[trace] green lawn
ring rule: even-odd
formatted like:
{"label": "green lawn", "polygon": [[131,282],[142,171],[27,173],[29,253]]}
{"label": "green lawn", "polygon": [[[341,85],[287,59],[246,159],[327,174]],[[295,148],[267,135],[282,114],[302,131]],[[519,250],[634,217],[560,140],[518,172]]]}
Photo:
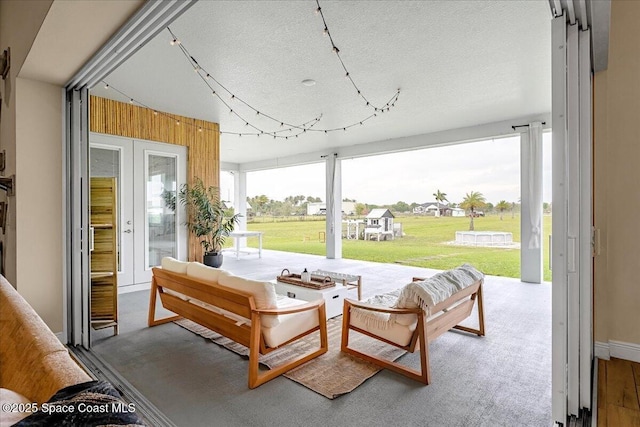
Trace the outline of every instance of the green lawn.
{"label": "green lawn", "polygon": [[[389,263],[394,263],[436,269],[449,269],[466,262],[473,264],[486,274],[500,276],[520,278],[520,251],[516,249],[508,249],[454,246],[445,243],[455,240],[455,231],[468,230],[469,217],[451,217],[407,216],[395,218],[395,222],[401,222],[405,236],[391,241],[383,241],[343,240],[343,258]],[[320,255],[326,255],[325,244],[321,241],[325,228],[325,219],[303,220],[293,217],[289,221],[261,218],[261,222],[250,222],[247,229],[263,231],[263,248],[284,251]],[[513,233],[513,241],[520,242],[520,217],[506,213],[502,221],[497,214],[475,219],[475,230],[480,231],[505,231]],[[551,272],[549,268],[549,236],[551,232],[551,216],[545,214],[543,239],[544,247],[544,281],[551,281]],[[249,245],[256,245],[253,239],[249,239]]]}

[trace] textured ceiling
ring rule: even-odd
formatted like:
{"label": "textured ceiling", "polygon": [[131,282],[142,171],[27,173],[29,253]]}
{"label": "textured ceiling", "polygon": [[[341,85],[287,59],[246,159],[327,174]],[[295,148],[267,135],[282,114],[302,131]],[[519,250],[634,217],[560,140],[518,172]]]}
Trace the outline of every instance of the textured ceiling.
{"label": "textured ceiling", "polygon": [[[324,148],[360,144],[482,124],[551,112],[550,63],[550,10],[547,0],[504,1],[482,0],[460,1],[320,1],[329,28],[343,60],[360,89],[373,103],[384,104],[401,88],[400,98],[391,110],[347,131],[323,133],[308,132],[290,140],[221,134],[222,161],[242,163],[320,150]],[[323,114],[316,128],[343,128],[372,114],[346,78],[327,36],[322,35],[322,18],[314,12],[316,4],[310,1],[200,1],[170,26],[172,30],[203,68],[234,93],[261,111],[291,123],[303,123]],[[229,112],[198,77],[177,46],[171,46],[169,31],[163,31],[106,79],[113,86],[152,108],[220,123],[221,131],[248,132],[245,122]],[[255,115],[225,94],[225,101],[252,123],[268,131],[278,130],[280,125]],[[99,85],[92,92],[96,95],[125,100],[116,93]],[[300,84],[303,79],[314,79],[318,84],[308,87]]]}

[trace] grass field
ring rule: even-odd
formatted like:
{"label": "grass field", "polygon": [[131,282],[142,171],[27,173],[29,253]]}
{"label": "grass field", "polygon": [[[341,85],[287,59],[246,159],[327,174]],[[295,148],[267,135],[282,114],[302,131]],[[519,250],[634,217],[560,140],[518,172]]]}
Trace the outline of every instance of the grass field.
{"label": "grass field", "polygon": [[[461,246],[454,246],[446,243],[455,240],[455,231],[468,230],[469,218],[461,217],[399,216],[393,221],[402,223],[405,236],[391,241],[342,240],[344,258],[387,263],[394,263],[436,269],[449,269],[466,262],[473,264],[486,274],[500,276],[520,278],[520,250]],[[303,220],[293,217],[289,221],[281,220],[269,222],[269,218],[260,218],[261,222],[253,221],[248,224],[248,230],[263,231],[263,248],[291,252],[320,255],[326,255],[325,245],[320,236],[325,230],[325,219]],[[520,218],[517,214],[513,219],[509,212],[502,221],[497,214],[475,219],[475,231],[504,231],[513,233],[514,242],[520,242]],[[551,216],[545,215],[543,219],[544,267],[544,281],[551,281],[551,272],[549,268],[549,236],[551,232]],[[249,239],[249,245],[255,245],[255,239]]]}

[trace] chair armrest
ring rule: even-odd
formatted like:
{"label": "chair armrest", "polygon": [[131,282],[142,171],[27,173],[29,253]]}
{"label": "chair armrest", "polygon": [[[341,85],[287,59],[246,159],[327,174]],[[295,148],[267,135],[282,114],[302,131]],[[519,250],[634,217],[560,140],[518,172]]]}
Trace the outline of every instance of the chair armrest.
{"label": "chair armrest", "polygon": [[418,314],[422,312],[422,308],[391,308],[376,306],[369,304],[356,301],[349,299],[345,299],[345,303],[353,307],[371,311],[392,314]]}
{"label": "chair armrest", "polygon": [[253,313],[268,315],[279,315],[290,314],[317,309],[321,306],[325,304],[325,300],[319,300],[313,302],[288,308],[272,309],[253,309],[252,312]]}

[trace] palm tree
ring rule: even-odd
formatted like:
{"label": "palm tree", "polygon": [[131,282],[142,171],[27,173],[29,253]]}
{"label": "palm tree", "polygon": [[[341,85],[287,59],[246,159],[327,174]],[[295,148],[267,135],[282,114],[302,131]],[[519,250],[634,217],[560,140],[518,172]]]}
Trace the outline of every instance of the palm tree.
{"label": "palm tree", "polygon": [[469,230],[472,231],[474,230],[474,218],[476,209],[481,208],[485,206],[486,200],[482,193],[473,191],[466,194],[463,201],[460,205],[461,208],[470,210],[470,225]]}
{"label": "palm tree", "polygon": [[447,194],[442,192],[438,189],[436,193],[432,193],[435,198],[437,204],[436,217],[440,217],[440,208],[439,204],[445,201],[448,201],[446,195],[447,197]]}
{"label": "palm tree", "polygon": [[504,200],[501,200],[495,207],[500,213],[500,220],[503,220],[503,212],[508,209],[510,208],[510,204]]}

